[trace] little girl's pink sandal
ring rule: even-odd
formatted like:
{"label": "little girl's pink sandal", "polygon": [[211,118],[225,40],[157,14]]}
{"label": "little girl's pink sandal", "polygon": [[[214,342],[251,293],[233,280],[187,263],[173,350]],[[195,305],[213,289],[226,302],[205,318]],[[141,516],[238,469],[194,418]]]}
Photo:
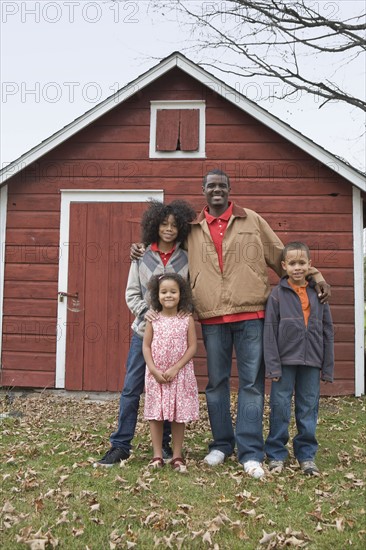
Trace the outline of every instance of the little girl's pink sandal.
{"label": "little girl's pink sandal", "polygon": [[158,469],[163,468],[164,464],[164,460],[160,457],[154,457],[149,463],[148,467],[154,469]]}
{"label": "little girl's pink sandal", "polygon": [[187,472],[187,468],[184,459],[180,457],[178,457],[176,458],[171,460],[170,464],[173,470],[178,472],[181,473],[185,473]]}

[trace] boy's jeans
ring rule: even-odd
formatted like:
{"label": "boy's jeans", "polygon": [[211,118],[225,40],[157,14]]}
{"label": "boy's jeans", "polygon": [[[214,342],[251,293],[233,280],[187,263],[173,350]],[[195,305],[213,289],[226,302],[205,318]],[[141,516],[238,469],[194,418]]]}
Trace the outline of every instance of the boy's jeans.
{"label": "boy's jeans", "polygon": [[[209,379],[206,389],[206,397],[213,441],[209,446],[209,450],[220,450],[228,457],[234,450],[236,440],[238,454],[238,459],[240,463],[250,460],[256,460],[262,462],[264,455],[262,426],[264,398],[264,368],[262,355],[263,319],[250,320],[212,325],[202,325],[202,332],[207,355],[208,375]],[[236,353],[239,380],[238,403],[235,438],[230,411],[230,381],[233,347]]]}
{"label": "boy's jeans", "polygon": [[[120,399],[118,426],[117,430],[111,435],[110,440],[112,446],[124,449],[129,453],[131,449],[131,442],[134,436],[137,421],[140,397],[144,390],[145,372],[146,366],[142,351],[142,338],[134,333],[132,338],[126,365],[126,371],[123,390]],[[171,427],[169,422],[164,422],[163,446],[169,444]]]}
{"label": "boy's jeans", "polygon": [[295,389],[295,414],[297,433],[293,440],[294,455],[299,462],[314,460],[317,451],[318,445],[315,435],[318,415],[320,384],[320,371],[317,367],[301,366],[282,366],[282,378],[277,382],[272,382],[270,401],[271,412],[270,417],[270,431],[265,444],[265,450],[267,457],[271,460],[279,460],[284,461],[288,455],[288,451],[286,445],[289,439],[289,433],[288,429],[291,415],[291,404],[292,396]]}

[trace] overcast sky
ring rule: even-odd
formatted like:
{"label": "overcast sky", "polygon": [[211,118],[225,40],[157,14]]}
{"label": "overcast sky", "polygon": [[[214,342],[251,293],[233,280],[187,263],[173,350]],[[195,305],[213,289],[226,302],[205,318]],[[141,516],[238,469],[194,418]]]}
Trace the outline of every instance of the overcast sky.
{"label": "overcast sky", "polygon": [[[121,2],[79,0],[57,1],[4,1],[0,2],[1,20],[1,167],[12,161],[150,68],[161,59],[178,50],[197,62],[203,58],[198,54],[185,51],[190,35],[179,14],[154,13],[149,8],[149,2],[141,1],[135,2],[126,0]],[[365,170],[365,116],[360,110],[339,104],[328,104],[319,110],[319,100],[299,94],[294,98],[280,101],[267,98],[273,84],[254,80],[239,81],[237,76],[231,78],[209,69],[218,77],[235,87],[269,111],[331,152],[345,159],[358,169]],[[338,83],[349,86],[357,95],[365,96],[365,61],[360,59],[351,65],[344,65],[337,73]],[[337,10],[340,16],[359,14],[365,6],[365,0],[339,0],[332,2],[319,0],[308,4],[318,6],[318,10]],[[338,62],[334,57],[334,70]],[[208,3],[202,2],[203,10]],[[220,0],[222,6],[226,3]]]}

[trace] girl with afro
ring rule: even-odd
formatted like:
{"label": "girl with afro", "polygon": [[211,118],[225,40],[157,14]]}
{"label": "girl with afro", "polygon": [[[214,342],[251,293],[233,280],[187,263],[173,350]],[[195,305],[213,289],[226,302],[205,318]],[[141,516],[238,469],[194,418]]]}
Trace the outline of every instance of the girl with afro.
{"label": "girl with afro", "polygon": [[[179,246],[185,241],[190,229],[189,223],[196,217],[194,209],[186,202],[181,200],[176,200],[167,205],[156,201],[151,201],[142,218],[142,240],[147,248],[141,259],[131,263],[125,295],[128,307],[135,317],[132,327],[133,333],[126,365],[126,371],[123,390],[121,395],[117,430],[110,437],[111,446],[107,453],[95,464],[109,467],[129,458],[131,449],[131,442],[134,436],[137,419],[140,397],[144,389],[145,365],[142,349],[143,338],[146,324],[145,315],[149,308],[149,302],[148,283],[153,276],[169,273],[176,273],[188,280],[188,264],[187,253]],[[172,452],[169,445],[170,431],[170,425],[164,425],[165,429],[162,455],[166,458],[171,458]]]}

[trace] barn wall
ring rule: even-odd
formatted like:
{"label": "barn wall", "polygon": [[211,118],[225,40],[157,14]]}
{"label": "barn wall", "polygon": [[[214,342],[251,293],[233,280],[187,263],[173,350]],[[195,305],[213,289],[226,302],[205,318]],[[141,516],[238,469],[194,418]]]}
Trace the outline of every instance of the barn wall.
{"label": "barn wall", "polygon": [[[350,394],[354,393],[354,316],[351,185],[302,151],[176,68],[71,138],[9,181],[5,267],[2,385],[53,387],[55,377],[56,325],[60,211],[60,189],[165,189],[167,202],[180,197],[189,200],[199,212],[204,204],[201,189],[202,176],[210,169],[217,167],[227,172],[231,178],[233,200],[260,213],[283,241],[302,240],[308,243],[312,251],[314,264],[332,286],[331,308],[335,324],[336,382],[323,388],[323,393]],[[189,99],[206,101],[206,159],[148,159],[149,140],[150,100]],[[204,389],[206,368],[204,350],[201,338],[196,364],[200,389]],[[276,276],[271,274],[271,282],[276,283]]]}

